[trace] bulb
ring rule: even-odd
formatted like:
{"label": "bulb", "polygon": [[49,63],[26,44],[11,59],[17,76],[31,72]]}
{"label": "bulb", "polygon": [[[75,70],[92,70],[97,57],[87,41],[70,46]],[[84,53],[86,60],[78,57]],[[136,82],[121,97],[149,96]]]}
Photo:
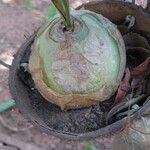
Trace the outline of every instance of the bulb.
{"label": "bulb", "polygon": [[44,98],[49,101],[61,107],[61,109],[70,109],[86,107],[101,101],[108,99],[115,93],[122,78],[125,69],[126,61],[126,55],[124,43],[121,35],[115,25],[106,18],[99,14],[86,10],[82,10],[78,11],[72,11],[71,13],[73,21],[73,27],[69,30],[65,30],[63,24],[63,20],[58,16],[54,17],[48,24],[39,31],[32,47],[31,55],[29,61],[29,69],[36,86],[36,87]]}

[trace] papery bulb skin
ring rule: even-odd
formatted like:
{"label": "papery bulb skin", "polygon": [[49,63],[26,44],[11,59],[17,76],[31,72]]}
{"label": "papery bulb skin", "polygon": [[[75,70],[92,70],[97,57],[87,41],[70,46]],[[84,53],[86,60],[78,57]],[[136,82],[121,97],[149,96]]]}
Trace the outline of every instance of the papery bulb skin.
{"label": "papery bulb skin", "polygon": [[66,32],[65,29],[62,25],[62,20],[58,15],[52,20],[43,28],[39,31],[33,45],[29,62],[29,69],[36,86],[38,90],[45,99],[61,107],[61,109],[72,109],[86,107],[109,98],[115,93],[122,78],[125,68],[126,60],[125,47],[123,42],[122,37],[114,24],[107,19],[101,15],[90,11],[84,10],[70,12],[72,16],[74,25],[72,29]]}

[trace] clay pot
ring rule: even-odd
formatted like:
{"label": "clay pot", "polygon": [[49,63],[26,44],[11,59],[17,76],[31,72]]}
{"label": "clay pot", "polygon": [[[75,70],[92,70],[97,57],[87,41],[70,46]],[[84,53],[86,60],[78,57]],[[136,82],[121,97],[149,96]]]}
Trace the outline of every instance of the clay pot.
{"label": "clay pot", "polygon": [[[106,126],[104,124],[102,125],[98,124],[101,122],[102,117],[97,118],[94,114],[90,114],[93,108],[87,108],[67,111],[65,112],[60,109],[56,106],[44,100],[37,90],[33,88],[34,84],[32,80],[26,81],[26,83],[22,82],[20,77],[18,75],[18,68],[20,68],[20,64],[22,61],[22,57],[26,55],[27,59],[29,54],[26,54],[26,51],[30,51],[30,48],[34,40],[35,36],[36,35],[32,35],[20,48],[14,58],[10,72],[9,82],[11,94],[16,101],[17,105],[24,116],[29,120],[36,126],[44,131],[53,135],[58,136],[62,138],[73,139],[86,139],[100,137],[105,137],[109,136],[126,127],[127,123],[127,119],[126,117],[122,119],[112,123]],[[150,32],[150,17],[145,10],[140,7],[136,6],[132,4],[118,1],[103,1],[105,2],[97,1],[84,4],[81,7],[101,14],[106,17],[115,24],[121,24],[124,20],[127,15],[133,15],[136,19],[136,23],[133,30]],[[142,115],[150,106],[150,101],[140,106],[140,109],[130,116],[130,120],[133,121],[139,118],[139,114]],[[96,109],[100,109],[101,107],[94,106],[94,110]],[[30,74],[26,73],[26,76],[31,79]],[[90,122],[93,126],[87,126],[90,120]],[[97,124],[93,128],[95,121]],[[77,123],[76,120],[82,121]],[[74,121],[76,122],[71,122],[72,119]],[[93,123],[91,122],[93,119]]]}

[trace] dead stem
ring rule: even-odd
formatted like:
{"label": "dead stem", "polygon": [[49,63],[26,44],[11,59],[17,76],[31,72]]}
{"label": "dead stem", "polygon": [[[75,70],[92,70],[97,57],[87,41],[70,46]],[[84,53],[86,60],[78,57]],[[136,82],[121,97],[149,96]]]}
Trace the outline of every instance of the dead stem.
{"label": "dead stem", "polygon": [[[145,98],[145,97],[144,93],[143,95],[141,95],[135,98],[131,98],[130,96],[130,99],[126,99],[129,101],[124,101],[121,103],[120,103],[112,108],[108,113],[106,117],[106,124],[108,124],[110,119],[111,118],[119,112],[124,109],[128,107],[129,110],[130,106],[138,102],[144,98]],[[130,115],[131,114],[128,114],[128,118]],[[128,121],[130,121],[129,119]]]}

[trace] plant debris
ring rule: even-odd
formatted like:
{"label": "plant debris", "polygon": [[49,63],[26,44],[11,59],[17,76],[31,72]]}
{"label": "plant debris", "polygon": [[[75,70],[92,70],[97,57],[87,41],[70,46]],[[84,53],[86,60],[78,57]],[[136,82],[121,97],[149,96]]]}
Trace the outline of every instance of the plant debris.
{"label": "plant debris", "polygon": [[125,71],[125,75],[122,81],[121,82],[119,87],[117,93],[115,100],[115,104],[120,102],[123,98],[124,99],[127,94],[131,89],[130,81],[131,79],[131,74],[129,69],[128,67]]}

